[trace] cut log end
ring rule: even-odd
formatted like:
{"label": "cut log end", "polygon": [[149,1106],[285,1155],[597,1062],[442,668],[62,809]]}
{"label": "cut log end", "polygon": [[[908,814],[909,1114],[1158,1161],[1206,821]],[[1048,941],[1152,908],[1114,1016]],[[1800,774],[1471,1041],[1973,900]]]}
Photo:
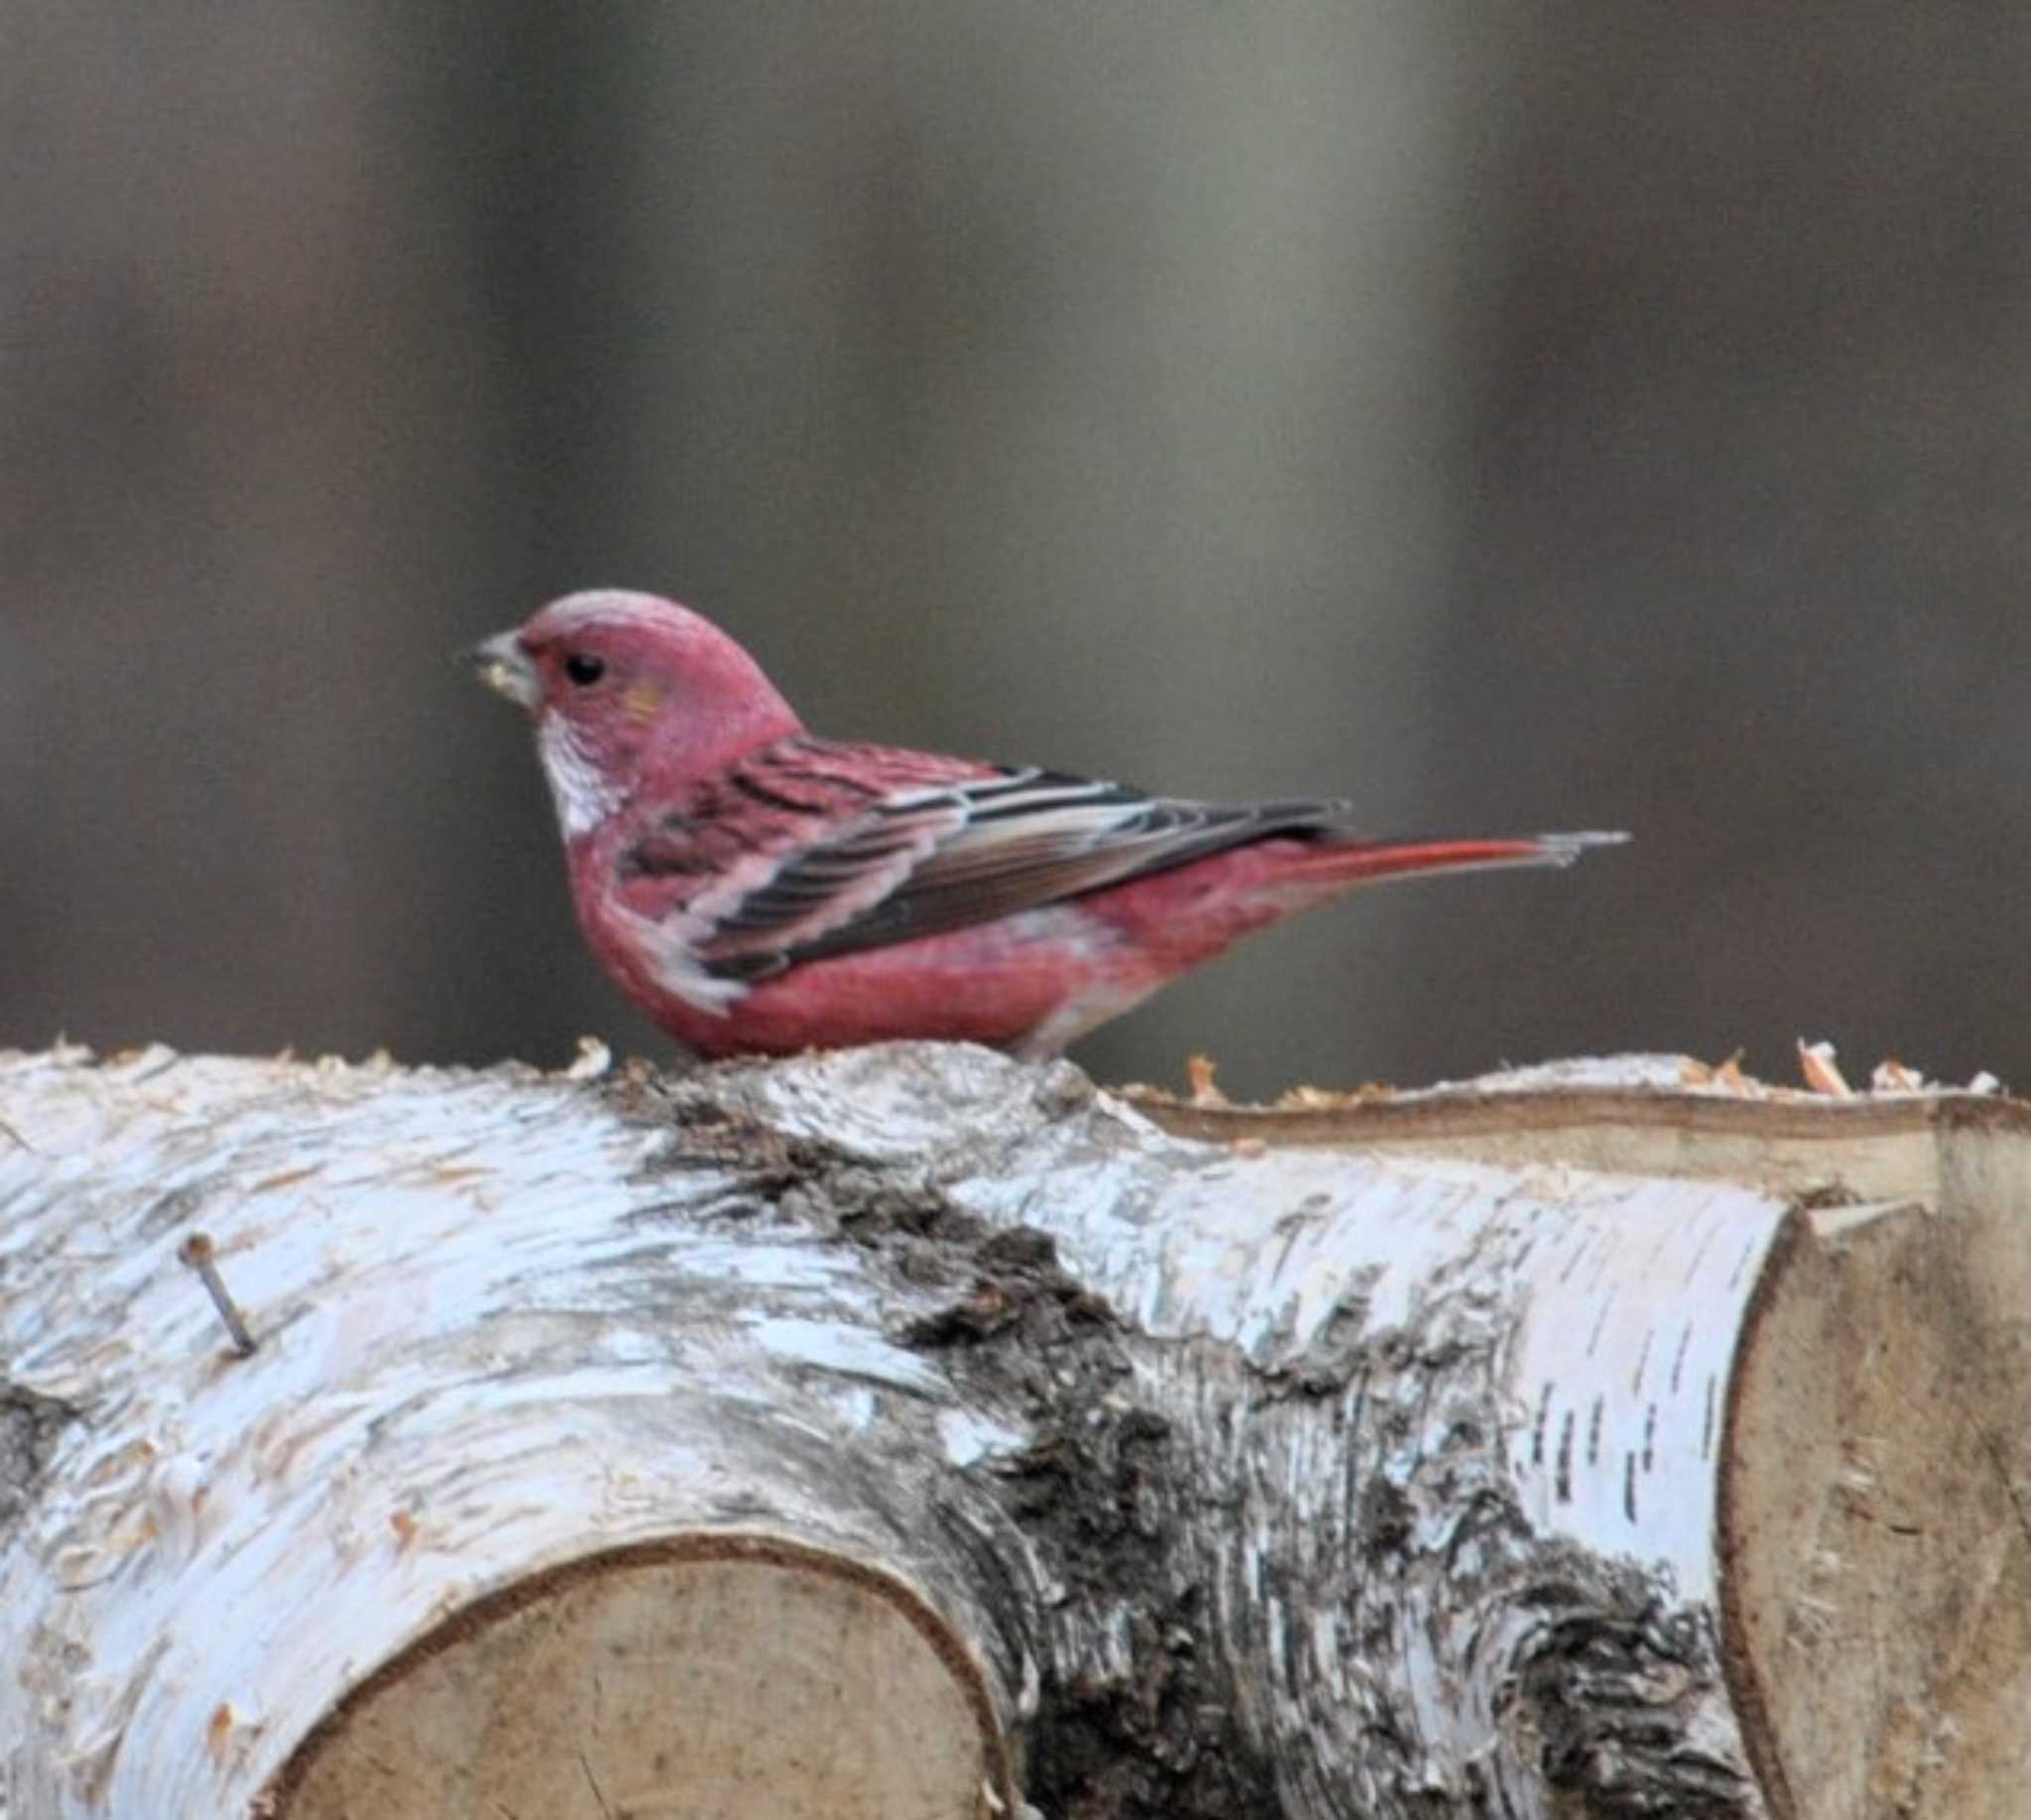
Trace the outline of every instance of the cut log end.
{"label": "cut log end", "polygon": [[[2031,1774],[2031,1737],[2021,1717],[2031,1699],[2031,1534],[2025,1518],[2018,1397],[2031,1271],[2019,1210],[2031,1176],[2031,1148],[2014,1132],[1947,1134],[1937,1193],[1920,1202],[1802,1206],[1764,1280],[1732,1381],[1721,1503],[1725,1650],[1746,1741],[1777,1814],[1813,1820],[1859,1813],[2003,1817]],[[1968,1146],[2018,1177],[2004,1193],[1996,1169],[1956,1166]]]}
{"label": "cut log end", "polygon": [[907,1585],[845,1558],[775,1538],[708,1534],[601,1554],[538,1576],[458,1612],[361,1685],[300,1747],[271,1786],[262,1810],[280,1820],[430,1820],[447,1813],[615,1817],[665,1812],[671,1788],[683,1789],[684,1811],[789,1820],[853,1820],[901,1815],[969,1820],[1014,1809],[1010,1767],[980,1670],[950,1627]]}

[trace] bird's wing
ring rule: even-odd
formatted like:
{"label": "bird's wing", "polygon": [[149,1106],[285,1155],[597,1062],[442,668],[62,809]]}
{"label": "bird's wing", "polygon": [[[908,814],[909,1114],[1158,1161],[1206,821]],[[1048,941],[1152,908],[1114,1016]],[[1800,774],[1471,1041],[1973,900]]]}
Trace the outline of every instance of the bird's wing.
{"label": "bird's wing", "polygon": [[[931,762],[908,755],[907,783],[854,803],[852,815],[772,852],[766,869],[745,867],[738,891],[701,894],[684,907],[688,947],[702,969],[723,980],[761,979],[795,962],[873,948],[1014,915],[1274,834],[1323,830],[1346,815],[1345,803],[1317,800],[1222,805],[1151,796],[1131,788],[1031,769],[996,771],[956,764],[949,780],[922,777]],[[869,779],[883,777],[882,749],[833,747],[826,767],[813,763],[810,775],[852,780],[866,798]],[[766,786],[787,804],[813,801],[780,770]]]}

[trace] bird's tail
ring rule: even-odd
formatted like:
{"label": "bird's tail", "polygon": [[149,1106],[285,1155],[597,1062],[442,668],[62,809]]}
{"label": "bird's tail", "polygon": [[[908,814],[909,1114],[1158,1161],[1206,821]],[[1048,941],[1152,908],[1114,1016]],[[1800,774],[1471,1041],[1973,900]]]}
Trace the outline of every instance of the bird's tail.
{"label": "bird's tail", "polygon": [[1571,865],[1590,849],[1624,843],[1630,836],[1620,831],[1587,831],[1489,839],[1366,838],[1327,836],[1293,865],[1296,875],[1355,884],[1431,872]]}

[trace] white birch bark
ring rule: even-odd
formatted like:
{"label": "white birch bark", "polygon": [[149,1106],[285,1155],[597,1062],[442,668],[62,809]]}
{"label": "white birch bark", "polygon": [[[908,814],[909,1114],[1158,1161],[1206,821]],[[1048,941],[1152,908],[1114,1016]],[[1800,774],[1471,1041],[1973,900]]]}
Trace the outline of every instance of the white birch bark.
{"label": "white birch bark", "polygon": [[[9,1820],[175,1815],[979,1815],[1032,1803],[1045,1815],[2008,1815],[2031,1761],[2020,1715],[2031,1695],[2031,1463],[2019,1434],[2031,1377],[2031,1152],[2020,1107],[1960,1097],[1753,1107],[1657,1089],[1468,1091],[1277,1115],[1135,1109],[1061,1064],[1037,1070],[962,1047],[905,1046],[616,1081],[76,1052],[0,1058],[0,1733]],[[240,1358],[179,1248],[201,1232],[257,1345]]]}

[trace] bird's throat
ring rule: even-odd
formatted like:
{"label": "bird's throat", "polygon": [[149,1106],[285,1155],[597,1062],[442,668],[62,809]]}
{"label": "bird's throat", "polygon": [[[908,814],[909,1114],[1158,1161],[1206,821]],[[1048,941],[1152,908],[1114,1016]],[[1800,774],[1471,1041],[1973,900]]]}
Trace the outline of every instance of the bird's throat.
{"label": "bird's throat", "polygon": [[538,746],[542,769],[551,791],[560,827],[567,842],[591,833],[625,804],[627,789],[608,776],[588,753],[568,722],[554,712],[542,716],[538,729]]}

